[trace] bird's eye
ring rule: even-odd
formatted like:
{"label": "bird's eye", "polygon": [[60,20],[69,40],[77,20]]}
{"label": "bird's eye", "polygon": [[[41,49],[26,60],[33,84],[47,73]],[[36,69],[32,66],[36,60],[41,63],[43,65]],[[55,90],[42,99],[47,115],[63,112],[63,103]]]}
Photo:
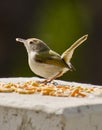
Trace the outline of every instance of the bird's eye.
{"label": "bird's eye", "polygon": [[33,44],[32,40],[30,43],[31,44]]}

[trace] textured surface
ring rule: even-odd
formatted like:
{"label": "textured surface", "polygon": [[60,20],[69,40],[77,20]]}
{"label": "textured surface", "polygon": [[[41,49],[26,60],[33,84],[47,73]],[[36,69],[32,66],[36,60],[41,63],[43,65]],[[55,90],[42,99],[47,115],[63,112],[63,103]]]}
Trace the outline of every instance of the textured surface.
{"label": "textured surface", "polygon": [[[44,96],[37,94],[26,95],[14,93],[0,93],[0,130],[102,130],[102,122],[101,124],[102,118],[102,98],[97,97],[89,98],[80,98],[58,97]],[[30,78],[7,78],[5,79],[0,79],[0,81],[8,82],[12,82],[30,80]]]}

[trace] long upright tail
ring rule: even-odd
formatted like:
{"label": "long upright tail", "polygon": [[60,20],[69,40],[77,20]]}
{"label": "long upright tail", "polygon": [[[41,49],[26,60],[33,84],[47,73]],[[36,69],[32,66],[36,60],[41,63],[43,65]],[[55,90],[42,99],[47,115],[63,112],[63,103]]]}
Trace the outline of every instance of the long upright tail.
{"label": "long upright tail", "polygon": [[83,36],[71,45],[61,56],[62,59],[68,64],[70,61],[72,57],[74,50],[81,44],[86,40],[87,40],[88,34],[87,34]]}

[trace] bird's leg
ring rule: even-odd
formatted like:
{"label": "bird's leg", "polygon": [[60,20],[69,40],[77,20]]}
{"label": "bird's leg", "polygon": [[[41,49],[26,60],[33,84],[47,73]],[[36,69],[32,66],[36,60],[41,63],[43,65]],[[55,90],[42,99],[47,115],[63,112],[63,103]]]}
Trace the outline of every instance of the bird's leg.
{"label": "bird's leg", "polygon": [[40,82],[43,83],[48,83],[57,78],[58,76],[59,78],[61,74],[62,76],[62,71],[61,71],[57,73],[53,76],[49,78],[42,81]]}

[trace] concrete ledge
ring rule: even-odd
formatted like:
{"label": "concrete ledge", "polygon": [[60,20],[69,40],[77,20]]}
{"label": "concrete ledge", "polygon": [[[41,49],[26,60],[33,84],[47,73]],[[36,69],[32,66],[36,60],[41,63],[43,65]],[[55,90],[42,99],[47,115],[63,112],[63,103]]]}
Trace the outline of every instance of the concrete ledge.
{"label": "concrete ledge", "polygon": [[[0,93],[0,130],[102,130],[102,99],[101,97],[85,98],[59,97],[43,96],[38,94],[25,95],[14,93]],[[5,79],[0,79],[0,81],[10,82],[23,81],[28,80],[33,78],[7,78]]]}

